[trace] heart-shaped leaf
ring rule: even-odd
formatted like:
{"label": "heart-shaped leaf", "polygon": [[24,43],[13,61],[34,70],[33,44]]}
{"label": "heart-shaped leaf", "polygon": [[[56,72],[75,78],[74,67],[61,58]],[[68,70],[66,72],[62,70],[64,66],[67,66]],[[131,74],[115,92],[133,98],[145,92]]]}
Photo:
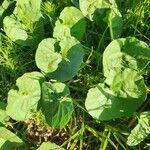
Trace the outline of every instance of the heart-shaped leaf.
{"label": "heart-shaped leaf", "polygon": [[69,89],[65,84],[57,82],[55,83],[44,82],[43,84],[42,91],[42,109],[43,113],[45,116],[46,121],[51,127],[56,128],[62,128],[67,124],[71,117],[73,110],[73,104],[71,98],[68,97],[70,92],[69,93]]}
{"label": "heart-shaped leaf", "polygon": [[58,67],[58,65],[62,60],[61,55],[57,52],[55,50],[55,46],[57,41],[55,39],[49,38],[47,39],[45,39],[40,43],[36,52],[36,54],[35,58],[37,67],[41,69],[41,71],[45,72],[46,73],[54,72]]}
{"label": "heart-shaped leaf", "polygon": [[26,46],[30,46],[31,42],[29,38],[28,40],[28,35],[26,31],[26,27],[24,26],[18,21],[17,20],[14,16],[10,15],[12,16],[9,16],[5,17],[3,22],[4,26],[4,29],[8,37],[13,41],[21,45]]}
{"label": "heart-shaped leaf", "polygon": [[11,89],[8,94],[8,98],[7,113],[10,117],[14,119],[19,121],[23,121],[27,119],[32,117],[33,115],[37,110],[38,103],[41,97],[41,82],[43,82],[44,78],[42,74],[38,72],[32,72],[30,73],[26,73],[22,76],[17,79],[16,83],[17,89]]}
{"label": "heart-shaped leaf", "polygon": [[[139,72],[144,70],[150,63],[150,59],[149,61],[150,55],[150,49],[147,45],[147,44],[135,38],[130,37],[128,38],[123,38],[112,41],[107,47],[104,52],[103,56],[103,60],[104,76],[107,77],[111,74],[113,75],[114,69],[119,68],[130,68]],[[141,73],[143,73],[142,71]]]}
{"label": "heart-shaped leaf", "polygon": [[3,25],[4,23],[4,31],[5,31],[7,36],[13,41],[22,46],[34,46],[42,40],[44,36],[44,32],[42,15],[40,10],[41,4],[41,0],[35,1],[37,0],[28,0],[24,1],[20,0],[17,0],[16,7],[13,13],[13,15],[5,17],[4,20]]}
{"label": "heart-shaped leaf", "polygon": [[94,88],[90,89],[87,96],[85,104],[86,108],[91,116],[96,119],[99,120],[109,120],[115,118],[132,115],[143,102],[145,101],[146,97],[146,87],[143,80],[142,76],[139,76],[137,72],[130,69],[126,69],[124,70],[116,73],[116,76],[113,76],[111,80],[111,84],[109,88],[105,84],[99,84]]}
{"label": "heart-shaped leaf", "polygon": [[79,39],[80,41],[83,36],[85,32],[86,23],[85,22],[84,17],[81,11],[78,9],[74,7],[65,7],[63,11],[61,13],[59,17],[59,20],[56,22],[54,30],[53,36],[60,40],[67,36],[72,36],[78,39],[78,41]]}
{"label": "heart-shaped leaf", "polygon": [[67,38],[63,38],[65,39],[60,42],[62,56],[63,60],[62,61],[58,66],[57,70],[49,75],[52,79],[55,79],[61,81],[66,81],[72,79],[77,73],[80,68],[80,66],[83,60],[84,54],[84,50],[81,44],[80,43],[76,43],[75,41],[70,38],[70,43],[68,43],[69,40]]}

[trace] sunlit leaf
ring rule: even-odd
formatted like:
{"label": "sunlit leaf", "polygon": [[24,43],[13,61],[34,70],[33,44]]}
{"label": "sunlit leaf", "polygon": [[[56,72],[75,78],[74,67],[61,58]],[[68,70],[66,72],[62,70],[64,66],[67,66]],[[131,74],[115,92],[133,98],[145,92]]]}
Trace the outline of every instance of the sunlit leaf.
{"label": "sunlit leaf", "polygon": [[91,116],[96,119],[99,120],[108,120],[125,116],[129,116],[133,114],[146,99],[146,89],[143,78],[137,74],[137,72],[130,69],[126,69],[116,73],[116,76],[111,77],[111,82],[110,87],[107,87],[106,83],[100,84],[99,84],[94,88],[90,89],[87,96],[85,104],[86,108]]}
{"label": "sunlit leaf", "polygon": [[110,73],[112,76],[115,69],[129,68],[137,71],[142,74],[143,72],[147,67],[150,63],[150,59],[149,61],[150,55],[150,49],[147,45],[147,44],[135,38],[130,37],[128,38],[122,38],[112,41],[106,48],[103,55],[103,64],[105,78],[106,77],[110,76]]}
{"label": "sunlit leaf", "polygon": [[36,52],[36,54],[35,58],[37,67],[41,69],[41,71],[45,72],[46,73],[54,72],[58,67],[58,65],[62,60],[61,55],[55,50],[55,46],[57,41],[55,39],[47,38],[49,39],[45,39],[40,43]]}
{"label": "sunlit leaf", "polygon": [[135,146],[137,145],[147,137],[150,133],[150,112],[142,112],[140,115],[140,117],[138,121],[138,123],[135,127],[131,132],[131,133],[128,138],[127,143],[129,146]]}
{"label": "sunlit leaf", "polygon": [[38,103],[41,97],[41,87],[40,85],[41,83],[44,79],[43,75],[37,72],[32,72],[30,73],[26,73],[22,76],[17,79],[16,83],[17,89],[11,89],[8,93],[8,104],[6,110],[7,110],[7,114],[12,118],[19,121],[23,121],[27,119],[32,117],[33,115],[37,110]]}
{"label": "sunlit leaf", "polygon": [[[58,66],[57,70],[49,75],[52,79],[55,79],[61,81],[66,81],[71,79],[76,75],[80,68],[80,66],[83,60],[84,54],[84,50],[82,46],[79,42],[76,42],[76,40],[69,38],[64,38],[60,43],[61,48],[61,52],[63,60],[62,61]],[[70,41],[68,40],[70,39]],[[69,41],[69,44],[68,42]]]}
{"label": "sunlit leaf", "polygon": [[31,42],[29,38],[28,40],[28,35],[26,31],[26,27],[24,26],[18,21],[16,19],[14,16],[8,16],[6,17],[5,17],[3,22],[4,26],[4,29],[8,37],[13,41],[21,45],[26,46],[30,46],[31,44]]}
{"label": "sunlit leaf", "polygon": [[111,3],[107,0],[79,0],[79,2],[80,8],[84,16],[87,16],[92,22],[94,15],[94,13],[100,9],[109,9],[111,5]]}
{"label": "sunlit leaf", "polygon": [[35,1],[37,0],[28,0],[24,1],[20,0],[17,0],[16,6],[14,11],[13,14],[13,15],[5,17],[3,24],[4,24],[4,31],[5,31],[7,36],[13,41],[20,45],[25,46],[34,46],[42,40],[44,36],[44,32],[42,15],[40,10],[41,4],[41,0]]}
{"label": "sunlit leaf", "polygon": [[60,40],[61,39],[62,39],[67,36],[73,36],[77,38],[79,41],[82,38],[85,32],[85,28],[86,26],[83,14],[82,13],[80,10],[74,7],[65,7],[63,11],[61,13],[58,20],[55,25],[53,36]]}
{"label": "sunlit leaf", "polygon": [[32,23],[31,22],[33,23],[39,20],[39,19],[42,15],[40,10],[41,8],[41,4],[42,0],[17,0],[16,7],[16,13],[20,20],[21,20],[25,23],[24,24],[30,23],[28,22]]}

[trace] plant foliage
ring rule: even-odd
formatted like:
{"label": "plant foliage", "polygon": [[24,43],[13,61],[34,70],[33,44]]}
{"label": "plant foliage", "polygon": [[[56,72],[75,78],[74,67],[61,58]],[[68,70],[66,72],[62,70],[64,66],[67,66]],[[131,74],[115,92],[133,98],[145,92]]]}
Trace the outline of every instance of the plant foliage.
{"label": "plant foliage", "polygon": [[[80,143],[79,149],[83,149],[87,142],[83,143],[83,136],[89,142],[89,134],[84,134],[85,128],[102,142],[100,149],[106,149],[109,142],[116,149],[115,144],[110,140],[112,131],[115,131],[113,136],[123,149],[127,149],[121,142],[125,142],[130,146],[135,146],[145,139],[150,132],[150,115],[149,111],[141,113],[138,123],[128,136],[127,142],[122,136],[123,132],[112,127],[108,130],[109,126],[102,121],[122,120],[132,116],[149,98],[148,94],[150,61],[150,49],[147,43],[150,40],[139,32],[137,22],[135,29],[142,36],[146,39],[130,36],[122,35],[124,28],[124,20],[123,15],[117,4],[121,4],[126,2],[119,1],[118,3],[114,0],[65,0],[60,2],[59,0],[2,0],[0,3],[0,71],[3,75],[0,75],[0,87],[3,83],[4,90],[7,91],[4,97],[0,95],[0,149],[4,150],[13,149],[29,149],[25,144],[21,137],[25,140],[26,133],[21,136],[15,131],[15,127],[24,129],[24,123],[26,123],[28,131],[33,120],[38,121],[44,126],[43,131],[46,128],[56,131],[63,131],[68,132],[68,128],[74,128],[73,131],[68,133],[71,137],[66,136],[68,140],[71,149],[76,149],[76,144]],[[49,141],[42,131],[41,135],[37,133],[32,135],[34,140],[36,135],[40,137],[41,145],[34,144],[37,150],[43,150],[58,149],[63,150],[65,149]],[[90,124],[96,120],[106,127],[104,132],[98,131],[85,124]],[[83,112],[78,112],[78,107],[74,107],[74,104],[82,109]],[[89,115],[93,116],[94,120],[89,119]],[[19,127],[20,123],[23,123],[23,127]],[[88,122],[84,122],[84,116]],[[40,127],[38,122],[35,126]],[[75,128],[71,126],[75,123]],[[23,70],[18,72],[19,68]],[[27,143],[33,144],[32,141]],[[5,74],[2,70],[6,70]],[[63,142],[62,146],[66,145]],[[141,15],[143,11],[141,8]],[[79,113],[79,117],[76,117]],[[8,96],[6,97],[8,91]]]}

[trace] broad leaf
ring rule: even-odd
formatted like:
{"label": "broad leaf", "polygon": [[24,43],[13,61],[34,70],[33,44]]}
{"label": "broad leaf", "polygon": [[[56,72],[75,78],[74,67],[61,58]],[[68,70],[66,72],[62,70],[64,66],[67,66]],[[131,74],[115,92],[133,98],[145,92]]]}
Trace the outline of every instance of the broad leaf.
{"label": "broad leaf", "polygon": [[[134,38],[128,37],[130,38],[123,38],[112,41],[107,47],[104,52],[103,57],[103,62],[104,76],[107,77],[111,75],[109,74],[113,75],[114,70],[117,69],[126,68],[130,68],[139,72],[144,70],[148,66],[150,62],[149,57],[150,59],[150,49],[147,45],[147,44]],[[143,73],[142,71],[141,73]]]}
{"label": "broad leaf", "polygon": [[4,127],[0,127],[0,149],[3,150],[14,149],[23,147],[22,148],[23,150],[27,148],[26,147],[23,141],[13,133],[5,128]]}
{"label": "broad leaf", "polygon": [[126,69],[123,71],[117,72],[116,76],[113,76],[111,80],[111,84],[109,88],[105,84],[99,84],[94,88],[90,89],[87,96],[85,104],[86,108],[91,116],[96,119],[99,120],[109,120],[115,118],[132,115],[146,99],[146,89],[143,78],[137,74],[137,72],[130,69]]}
{"label": "broad leaf", "polygon": [[31,42],[29,38],[28,40],[28,35],[26,31],[26,27],[21,24],[12,14],[11,16],[9,16],[5,17],[3,23],[4,25],[4,29],[8,37],[13,41],[21,45],[26,46],[30,46],[31,44]]}
{"label": "broad leaf", "polygon": [[19,18],[21,20],[25,23],[23,24],[34,23],[39,20],[39,19],[42,15],[40,10],[41,8],[41,4],[42,0],[17,0],[16,7],[16,12],[15,12],[16,14]]}
{"label": "broad leaf", "polygon": [[14,119],[19,121],[23,121],[27,119],[32,117],[33,115],[37,110],[38,103],[41,97],[41,85],[40,87],[41,81],[42,83],[44,79],[43,75],[37,72],[32,72],[30,73],[26,73],[22,76],[17,79],[16,83],[17,89],[11,89],[8,94],[8,98],[7,113],[10,117]]}
{"label": "broad leaf", "polygon": [[97,10],[102,9],[109,9],[111,5],[111,3],[107,0],[79,0],[80,11],[81,10],[83,14],[83,15],[88,17],[92,22],[93,20],[94,14]]}
{"label": "broad leaf", "polygon": [[4,123],[4,122],[9,120],[9,117],[6,112],[6,103],[2,102],[0,102],[0,122],[3,123]]}
{"label": "broad leaf", "polygon": [[24,1],[20,0],[17,0],[16,8],[15,9],[13,13],[14,14],[10,16],[5,18],[3,24],[4,22],[4,29],[8,37],[13,41],[20,45],[25,46],[34,46],[42,40],[44,35],[43,21],[41,11],[40,13],[41,0],[35,1],[37,0],[28,0]]}
{"label": "broad leaf", "polygon": [[58,65],[62,60],[61,55],[56,51],[55,50],[55,46],[57,41],[55,39],[47,38],[49,39],[45,39],[40,43],[36,52],[36,54],[35,58],[37,67],[42,71],[46,73],[54,72],[58,67]]}
{"label": "broad leaf", "polygon": [[65,84],[57,82],[55,83],[51,83],[45,82],[43,83],[42,92],[42,107],[43,113],[45,116],[46,121],[51,127],[56,128],[63,128],[67,124],[71,117],[73,110],[73,104],[71,98],[68,97],[70,92],[69,93],[69,89]]}
{"label": "broad leaf", "polygon": [[63,11],[61,13],[59,17],[59,20],[56,22],[54,30],[53,36],[60,40],[61,39],[62,39],[67,36],[73,36],[77,38],[79,41],[82,38],[85,32],[85,28],[86,26],[85,22],[84,17],[81,11],[74,7],[65,7]]}
{"label": "broad leaf", "polygon": [[66,149],[62,148],[54,143],[47,142],[43,142],[42,145],[36,150],[64,150]]}
{"label": "broad leaf", "polygon": [[129,146],[133,146],[137,145],[147,137],[150,133],[150,112],[142,112],[140,115],[140,117],[138,123],[135,128],[131,131],[131,133],[128,138],[127,143]]}
{"label": "broad leaf", "polygon": [[[77,43],[78,44],[75,44],[76,42],[70,38],[68,39],[67,38],[63,38],[65,39],[60,42],[62,56],[63,58],[62,62],[60,63],[56,71],[50,74],[49,77],[52,77],[50,78],[55,79],[61,81],[66,81],[71,79],[76,75],[80,68],[80,66],[83,60],[84,54],[84,50],[81,44]],[[70,43],[68,43],[69,40],[70,39]]]}
{"label": "broad leaf", "polygon": [[44,23],[41,11],[41,6],[42,0],[17,0],[15,13],[19,20],[26,26],[29,37],[29,39],[31,35],[32,41],[32,45],[35,45],[39,43],[44,37]]}

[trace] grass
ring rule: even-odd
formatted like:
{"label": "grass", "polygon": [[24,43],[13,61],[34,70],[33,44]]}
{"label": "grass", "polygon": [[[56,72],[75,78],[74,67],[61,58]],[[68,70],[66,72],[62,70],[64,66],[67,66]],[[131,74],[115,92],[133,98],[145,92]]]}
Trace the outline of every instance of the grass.
{"label": "grass", "polygon": [[[149,137],[142,143],[135,147],[128,147],[126,144],[127,137],[131,130],[136,124],[135,119],[136,115],[130,118],[117,119],[115,120],[104,122],[97,122],[87,114],[84,104],[86,95],[88,90],[99,82],[104,80],[102,73],[102,54],[105,48],[111,40],[109,37],[107,30],[100,31],[99,28],[100,25],[89,22],[88,21],[87,32],[82,42],[86,49],[86,55],[83,66],[78,75],[71,81],[67,83],[69,86],[71,91],[71,95],[74,99],[74,103],[75,109],[71,120],[65,129],[59,130],[55,130],[50,128],[45,125],[41,115],[40,115],[38,111],[36,118],[25,123],[11,121],[9,127],[9,128],[15,132],[29,145],[30,145],[31,149],[35,149],[41,142],[49,140],[58,144],[66,147],[67,150],[131,150],[141,150],[150,148],[149,143]],[[35,49],[26,49],[17,45],[1,34],[2,43],[0,43],[3,46],[0,50],[0,100],[4,101],[6,102],[8,90],[13,87],[16,79],[24,73],[28,71],[37,70],[34,60]],[[133,36],[137,38],[146,42],[149,44],[150,40],[150,0],[117,0],[118,6],[121,13],[123,17],[124,25],[122,37]],[[70,1],[66,1],[62,2],[60,0],[54,1],[49,1],[49,3],[43,3],[43,11],[46,12],[49,11],[49,12],[48,18],[53,21],[51,25],[48,20],[46,24],[46,28],[49,24],[52,30],[54,23],[58,16],[61,10],[66,6],[71,5]],[[148,100],[142,109],[143,111],[149,109],[149,95]],[[51,12],[50,10],[49,8],[53,8]],[[51,33],[47,34],[50,35]]]}

